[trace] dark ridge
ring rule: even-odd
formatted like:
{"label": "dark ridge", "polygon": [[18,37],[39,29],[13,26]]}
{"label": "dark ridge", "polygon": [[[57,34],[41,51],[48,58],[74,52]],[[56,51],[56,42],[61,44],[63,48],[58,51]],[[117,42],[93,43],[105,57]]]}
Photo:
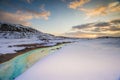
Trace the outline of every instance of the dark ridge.
{"label": "dark ridge", "polygon": [[11,25],[4,23],[5,24],[1,24],[0,29],[0,31],[10,31],[23,32],[35,32],[38,31],[29,27],[20,27],[23,25],[18,25],[18,27],[15,25]]}

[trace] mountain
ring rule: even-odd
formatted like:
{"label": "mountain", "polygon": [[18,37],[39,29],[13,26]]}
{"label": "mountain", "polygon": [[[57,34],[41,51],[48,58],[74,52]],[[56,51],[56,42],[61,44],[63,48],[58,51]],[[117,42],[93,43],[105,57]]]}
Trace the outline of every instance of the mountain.
{"label": "mountain", "polygon": [[44,33],[30,27],[21,25],[19,24],[13,24],[0,22],[0,54],[6,54],[17,53],[19,51],[29,49],[39,48],[41,47],[54,46],[58,44],[66,42],[71,42],[76,40],[72,38],[70,38],[59,36],[55,36],[50,34]]}
{"label": "mountain", "polygon": [[49,45],[47,46],[52,45],[56,44],[54,42],[54,44],[51,42],[49,42],[55,39],[56,39],[58,38],[53,35],[41,32],[37,30],[27,26],[19,25],[21,24],[16,24],[4,23],[0,22],[0,54],[15,53],[21,50],[30,49],[42,46]]}
{"label": "mountain", "polygon": [[0,23],[0,38],[11,39],[18,39],[25,38],[30,39],[34,38],[41,39],[51,39],[55,37],[56,36],[50,35],[52,34],[43,33],[37,30],[27,26],[25,26],[18,24],[3,23]]}

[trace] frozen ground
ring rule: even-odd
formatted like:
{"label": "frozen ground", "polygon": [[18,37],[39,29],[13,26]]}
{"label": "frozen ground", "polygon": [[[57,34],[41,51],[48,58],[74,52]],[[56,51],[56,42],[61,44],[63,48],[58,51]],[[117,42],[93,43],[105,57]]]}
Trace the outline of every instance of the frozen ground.
{"label": "frozen ground", "polygon": [[53,54],[39,61],[25,72],[14,80],[120,80],[120,39],[97,39],[95,40],[80,40],[79,42],[68,44],[70,45],[65,46],[61,49]]}
{"label": "frozen ground", "polygon": [[37,38],[33,39],[29,39],[25,38],[26,39],[0,39],[0,54],[7,54],[16,53],[16,51],[22,50],[26,48],[25,46],[16,46],[19,45],[23,45],[36,44],[41,44],[45,46],[53,46],[57,44],[57,43],[68,42],[76,41],[76,39],[54,39],[50,40],[47,42],[43,40],[35,39]]}
{"label": "frozen ground", "polygon": [[17,50],[21,50],[26,48],[24,47],[19,47],[13,45],[16,45],[29,44],[34,44],[38,43],[38,44],[42,43],[42,41],[34,39],[33,40],[29,39],[0,39],[0,54],[5,54],[12,53],[16,53]]}

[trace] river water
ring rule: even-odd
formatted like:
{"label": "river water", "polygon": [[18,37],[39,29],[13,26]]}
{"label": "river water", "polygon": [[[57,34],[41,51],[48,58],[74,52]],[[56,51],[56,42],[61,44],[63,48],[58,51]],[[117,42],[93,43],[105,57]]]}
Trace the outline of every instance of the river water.
{"label": "river water", "polygon": [[39,60],[40,60],[46,56],[50,55],[51,54],[55,51],[59,49],[59,48],[63,46],[62,44],[57,46],[44,48],[37,49],[27,52],[12,59],[11,60],[4,63],[0,64],[0,80],[13,80],[18,76],[28,69],[29,68],[36,62]]}

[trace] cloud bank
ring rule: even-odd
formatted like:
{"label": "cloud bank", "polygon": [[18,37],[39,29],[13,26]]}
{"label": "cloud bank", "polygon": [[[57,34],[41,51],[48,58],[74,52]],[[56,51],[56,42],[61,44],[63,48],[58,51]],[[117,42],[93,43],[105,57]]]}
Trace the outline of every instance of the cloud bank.
{"label": "cloud bank", "polygon": [[84,12],[87,17],[85,18],[87,19],[93,17],[97,17],[107,15],[111,13],[118,12],[120,12],[120,2],[118,1],[112,2],[105,6],[101,5],[97,5],[99,6],[94,8],[89,9],[91,8],[85,8],[82,6],[88,3],[88,5],[91,0],[74,0],[76,1],[69,2],[68,6],[69,6],[70,9],[72,9]]}
{"label": "cloud bank", "polygon": [[45,5],[41,5],[36,7],[36,9],[30,8],[32,7],[31,6],[35,6],[31,3],[35,0],[23,0],[25,1],[21,0],[20,2],[24,4],[28,3],[26,4],[29,5],[31,7],[24,6],[22,6],[22,5],[18,3],[13,1],[14,2],[8,1],[10,0],[6,1],[4,0],[0,2],[2,3],[0,4],[2,4],[7,7],[9,7],[10,10],[0,9],[0,21],[5,22],[17,24],[27,25],[25,26],[31,25],[31,24],[30,20],[37,19],[39,19],[48,20],[48,19],[51,14],[51,12],[45,9]]}
{"label": "cloud bank", "polygon": [[68,32],[64,34],[66,36],[73,37],[88,38],[92,38],[105,36],[120,37],[120,19],[115,19],[117,20],[113,20],[108,22],[98,22],[85,24],[81,25],[75,26],[72,27],[71,31]]}
{"label": "cloud bank", "polygon": [[32,23],[28,22],[28,20],[37,19],[41,19],[48,20],[49,15],[50,17],[50,12],[49,11],[35,12],[27,12],[19,11],[19,10],[14,13],[12,13],[4,11],[1,10],[0,13],[0,17],[1,15],[0,21],[12,23],[21,24],[25,25],[29,25]]}
{"label": "cloud bank", "polygon": [[50,17],[50,12],[45,10],[40,12],[30,11],[25,11],[19,10],[14,13],[8,12],[1,10],[0,11],[0,17],[1,15],[0,21],[12,23],[21,24],[25,25],[29,25],[32,23],[28,22],[28,20],[37,19],[41,19],[48,20],[49,15]]}
{"label": "cloud bank", "polygon": [[79,8],[79,10],[85,12],[85,13],[88,18],[102,16],[107,15],[114,12],[120,12],[120,2],[117,1],[115,2],[110,3],[106,6],[100,6],[96,8],[91,9]]}

